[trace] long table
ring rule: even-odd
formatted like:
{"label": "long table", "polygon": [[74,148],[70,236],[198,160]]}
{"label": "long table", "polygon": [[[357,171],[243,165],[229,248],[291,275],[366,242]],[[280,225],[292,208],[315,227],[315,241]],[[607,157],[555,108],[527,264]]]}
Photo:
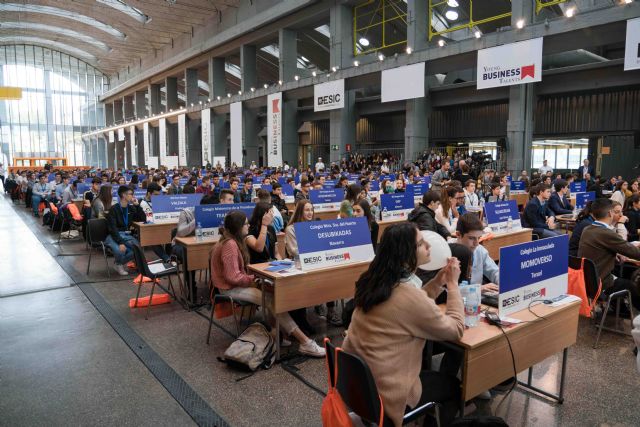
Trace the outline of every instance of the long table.
{"label": "long table", "polygon": [[[531,309],[535,314],[526,309],[508,316],[525,322],[504,329],[513,350],[516,372],[521,372],[528,369],[528,381],[518,383],[524,387],[535,391],[562,403],[564,398],[564,385],[568,348],[576,342],[580,302],[575,301],[562,306],[552,307],[542,304],[532,306]],[[462,395],[461,408],[464,409],[464,402],[514,376],[514,369],[508,342],[500,328],[491,325],[481,320],[476,327],[467,329],[459,342],[442,343],[451,348],[464,354],[461,370]],[[562,360],[559,391],[557,395],[534,386],[532,382],[532,372],[533,366],[562,351]],[[429,343],[428,351],[433,343]],[[545,317],[540,319],[535,316]]]}
{"label": "long table", "polygon": [[490,239],[482,241],[481,243],[487,250],[491,258],[495,261],[499,261],[500,257],[500,248],[502,247],[509,246],[521,243],[530,242],[532,239],[532,229],[528,228],[522,228],[520,230],[502,233],[497,233]]}
{"label": "long table", "polygon": [[[281,274],[265,270],[269,267],[268,263],[248,265],[249,271],[257,276],[270,281],[274,286],[264,286],[263,291],[263,307],[265,304],[265,292],[273,292],[273,302],[272,313],[279,314],[302,308],[310,307],[341,299],[353,298],[355,291],[355,282],[368,267],[370,262],[363,261],[304,272],[296,269],[294,274]],[[276,348],[277,358],[280,359],[280,349],[279,340],[276,340]],[[279,323],[276,318],[276,336],[279,336]]]}
{"label": "long table", "polygon": [[163,245],[171,243],[171,231],[177,227],[177,221],[171,221],[173,222],[159,223],[150,223],[146,224],[142,222],[134,222],[133,226],[137,229],[139,238],[140,244],[143,247],[155,245]]}
{"label": "long table", "polygon": [[523,193],[519,194],[511,194],[509,198],[511,200],[515,200],[517,205],[525,207],[529,200],[529,194],[527,193]]}

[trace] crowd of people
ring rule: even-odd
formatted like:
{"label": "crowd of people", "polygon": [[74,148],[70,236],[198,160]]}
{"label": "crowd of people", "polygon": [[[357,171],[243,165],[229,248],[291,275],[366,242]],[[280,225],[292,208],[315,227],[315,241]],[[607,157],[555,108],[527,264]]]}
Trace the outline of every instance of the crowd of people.
{"label": "crowd of people", "polygon": [[[459,340],[464,331],[464,311],[458,285],[462,280],[481,284],[482,292],[497,292],[500,288],[499,268],[479,241],[487,229],[477,213],[487,203],[508,200],[512,179],[511,173],[479,168],[483,158],[460,151],[453,157],[427,151],[415,162],[398,165],[398,160],[385,155],[353,156],[327,168],[321,158],[309,168],[231,170],[222,168],[105,170],[47,171],[9,173],[3,181],[5,191],[16,201],[23,200],[36,217],[53,205],[61,212],[81,198],[83,220],[106,217],[109,233],[106,242],[115,259],[115,270],[122,275],[130,274],[125,266],[133,257],[132,246],[138,243],[131,231],[132,222],[153,220],[153,195],[203,193],[201,204],[257,203],[250,217],[235,209],[225,216],[221,237],[211,256],[212,286],[222,293],[260,306],[263,296],[246,266],[281,258],[275,247],[278,233],[284,233],[285,257],[293,259],[299,255],[294,224],[314,220],[315,214],[309,191],[326,188],[328,180],[346,192],[336,217],[366,217],[376,255],[366,272],[357,280],[353,312],[339,314],[333,301],[313,309],[331,325],[348,327],[343,348],[362,357],[373,373],[390,422],[398,426],[406,407],[412,408],[426,401],[441,401],[443,425],[449,424],[455,415],[460,389],[456,376],[461,360],[445,352],[446,361],[438,372],[422,369],[425,341]],[[619,176],[602,181],[586,160],[576,173],[557,175],[546,163],[531,175],[523,170],[517,180],[524,182],[530,198],[521,211],[522,225],[531,228],[538,239],[559,235],[557,215],[578,214],[570,240],[570,255],[594,260],[606,295],[624,288],[632,293],[633,306],[640,311],[639,273],[621,275],[614,270],[627,260],[639,260],[640,203],[639,178],[628,181]],[[379,240],[380,194],[405,192],[408,184],[424,182],[428,176],[432,185],[408,216],[408,221],[388,227]],[[286,346],[290,337],[298,341],[301,354],[322,358],[326,351],[311,338],[315,331],[305,309],[277,315],[285,334],[277,338]],[[421,235],[420,231],[431,230],[448,241],[452,255],[444,269],[426,273],[416,267],[430,261],[430,246]],[[581,180],[597,197],[578,213],[569,200],[570,183]],[[192,208],[181,211],[176,230],[176,237],[192,236],[197,228]],[[179,259],[185,255],[175,243],[170,247],[152,246],[153,252],[167,262],[173,254]],[[292,188],[295,205],[292,210],[285,202],[284,185]],[[77,190],[80,183],[91,184],[82,194]],[[372,190],[374,182],[379,182],[379,191]],[[447,304],[442,312],[437,304]],[[404,367],[400,376],[396,366]],[[135,197],[143,189],[144,197]],[[488,392],[480,397],[491,398]]]}

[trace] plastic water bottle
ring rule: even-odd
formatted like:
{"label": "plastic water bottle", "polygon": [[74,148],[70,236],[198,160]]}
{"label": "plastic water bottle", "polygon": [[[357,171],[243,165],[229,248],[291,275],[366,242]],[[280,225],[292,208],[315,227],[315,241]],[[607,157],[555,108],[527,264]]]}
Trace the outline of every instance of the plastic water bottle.
{"label": "plastic water bottle", "polygon": [[294,263],[295,269],[300,270],[301,270],[301,262],[299,254],[294,257]]}
{"label": "plastic water bottle", "polygon": [[386,220],[388,218],[388,214],[387,209],[385,206],[382,211],[381,216],[382,220]]}
{"label": "plastic water bottle", "polygon": [[463,281],[460,285],[460,289],[463,299],[465,314],[465,326],[470,327],[475,327],[478,323],[480,308],[480,286],[476,284],[469,285],[467,281]]}
{"label": "plastic water bottle", "polygon": [[513,221],[511,217],[510,216],[507,222],[507,231],[512,231],[513,225]]}
{"label": "plastic water bottle", "polygon": [[201,224],[202,223],[198,222],[195,230],[196,241],[202,241],[203,237],[203,233],[202,229]]}
{"label": "plastic water bottle", "polygon": [[576,205],[573,210],[573,217],[574,219],[577,218],[578,215],[580,211]]}

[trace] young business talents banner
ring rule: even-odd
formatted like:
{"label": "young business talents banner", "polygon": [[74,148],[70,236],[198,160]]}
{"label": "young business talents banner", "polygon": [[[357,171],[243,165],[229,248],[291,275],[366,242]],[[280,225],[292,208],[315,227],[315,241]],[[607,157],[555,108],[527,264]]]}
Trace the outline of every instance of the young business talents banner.
{"label": "young business talents banner", "polygon": [[478,51],[477,60],[477,89],[482,89],[508,86],[541,81],[543,37],[507,44]]}

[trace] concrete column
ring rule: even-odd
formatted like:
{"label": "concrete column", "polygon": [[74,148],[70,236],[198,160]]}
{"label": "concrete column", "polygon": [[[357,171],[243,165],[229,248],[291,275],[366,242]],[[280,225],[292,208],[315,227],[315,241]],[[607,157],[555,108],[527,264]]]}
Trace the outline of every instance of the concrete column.
{"label": "concrete column", "polygon": [[293,167],[298,164],[298,147],[299,143],[298,138],[298,121],[297,116],[298,100],[283,100],[282,125],[282,146],[283,162],[287,161],[289,165]]}
{"label": "concrete column", "polygon": [[509,116],[507,124],[507,135],[506,166],[514,175],[519,174],[522,169],[530,170],[531,166],[532,136],[533,130],[533,111],[535,107],[534,83],[511,86],[509,89]]}
{"label": "concrete column", "polygon": [[[148,89],[149,95],[149,110],[150,114],[158,114],[162,112],[161,97],[161,85],[157,84],[151,84]],[[149,130],[150,146],[150,152],[152,156],[159,156],[159,136],[158,127],[150,126]]]}
{"label": "concrete column", "polygon": [[[355,93],[355,91],[345,91],[344,108],[330,111],[330,162],[339,162],[341,158],[346,154],[346,144],[355,144],[356,128]],[[315,163],[316,159],[312,159],[312,163]],[[337,151],[333,148],[337,146]],[[327,168],[330,166],[325,163]]]}
{"label": "concrete column", "polygon": [[115,164],[116,154],[116,146],[115,142],[113,143],[109,142],[109,137],[108,133],[104,134],[104,138],[106,150],[106,154],[107,166],[110,168],[114,168],[116,163]]}
{"label": "concrete column", "polygon": [[330,65],[343,68],[353,63],[353,16],[352,7],[344,4],[336,4],[330,8],[330,29],[331,33],[330,44]]}
{"label": "concrete column", "polygon": [[229,143],[227,139],[229,135],[228,124],[229,119],[227,114],[214,114],[212,110],[211,119],[211,129],[213,141],[213,156],[226,156],[228,165],[230,160],[228,151]]}
{"label": "concrete column", "polygon": [[134,95],[135,118],[142,119],[149,115],[149,111],[146,98],[147,91],[136,91]]}
{"label": "concrete column", "polygon": [[189,68],[185,70],[185,92],[187,105],[194,103],[194,104],[198,103],[199,99],[198,74],[198,70],[196,69]]}
{"label": "concrete column", "polygon": [[411,99],[406,101],[406,118],[405,137],[404,156],[405,160],[412,161],[416,159],[418,154],[427,149],[429,145],[428,126],[431,110],[430,99],[426,98]]}
{"label": "concrete column", "polygon": [[226,96],[226,83],[225,58],[210,58],[208,61],[208,82],[210,90],[209,98],[214,99],[218,96],[222,97]]}
{"label": "concrete column", "polygon": [[250,109],[244,103],[242,106],[242,134],[243,148],[245,151],[243,158],[245,165],[249,165],[251,161],[255,161],[258,164],[261,146],[258,135],[260,128],[256,110]]}
{"label": "concrete column", "polygon": [[[176,110],[178,107],[178,100],[177,77],[168,77],[165,79],[166,101],[165,111]],[[178,155],[178,133],[177,124],[173,124],[167,121],[167,155],[170,156]]]}
{"label": "concrete column", "polygon": [[427,48],[428,37],[428,33],[427,29],[428,25],[428,10],[427,1],[423,0],[407,0],[407,46],[412,48],[415,51]]}
{"label": "concrete column", "polygon": [[[129,121],[133,119],[135,115],[134,110],[134,101],[133,97],[123,97],[123,105],[124,117],[125,121]],[[132,148],[131,144],[132,138],[127,127],[125,134],[125,157],[125,168],[130,168],[132,165],[131,159],[132,161]]]}
{"label": "concrete column", "polygon": [[114,123],[114,114],[113,103],[107,103],[104,105],[105,117],[105,125],[108,126],[112,126]]}
{"label": "concrete column", "polygon": [[293,81],[297,71],[297,31],[290,29],[279,29],[279,80],[284,82]]}
{"label": "concrete column", "polygon": [[257,87],[257,63],[256,46],[252,45],[242,45],[240,48],[241,72],[241,89],[244,93],[250,91],[250,87]]}
{"label": "concrete column", "polygon": [[[118,139],[118,130],[115,133],[115,167],[118,168],[124,167],[125,159],[125,142]],[[115,124],[120,124],[124,123],[124,117],[123,100],[121,99],[119,100],[115,100],[113,104],[114,118]]]}

